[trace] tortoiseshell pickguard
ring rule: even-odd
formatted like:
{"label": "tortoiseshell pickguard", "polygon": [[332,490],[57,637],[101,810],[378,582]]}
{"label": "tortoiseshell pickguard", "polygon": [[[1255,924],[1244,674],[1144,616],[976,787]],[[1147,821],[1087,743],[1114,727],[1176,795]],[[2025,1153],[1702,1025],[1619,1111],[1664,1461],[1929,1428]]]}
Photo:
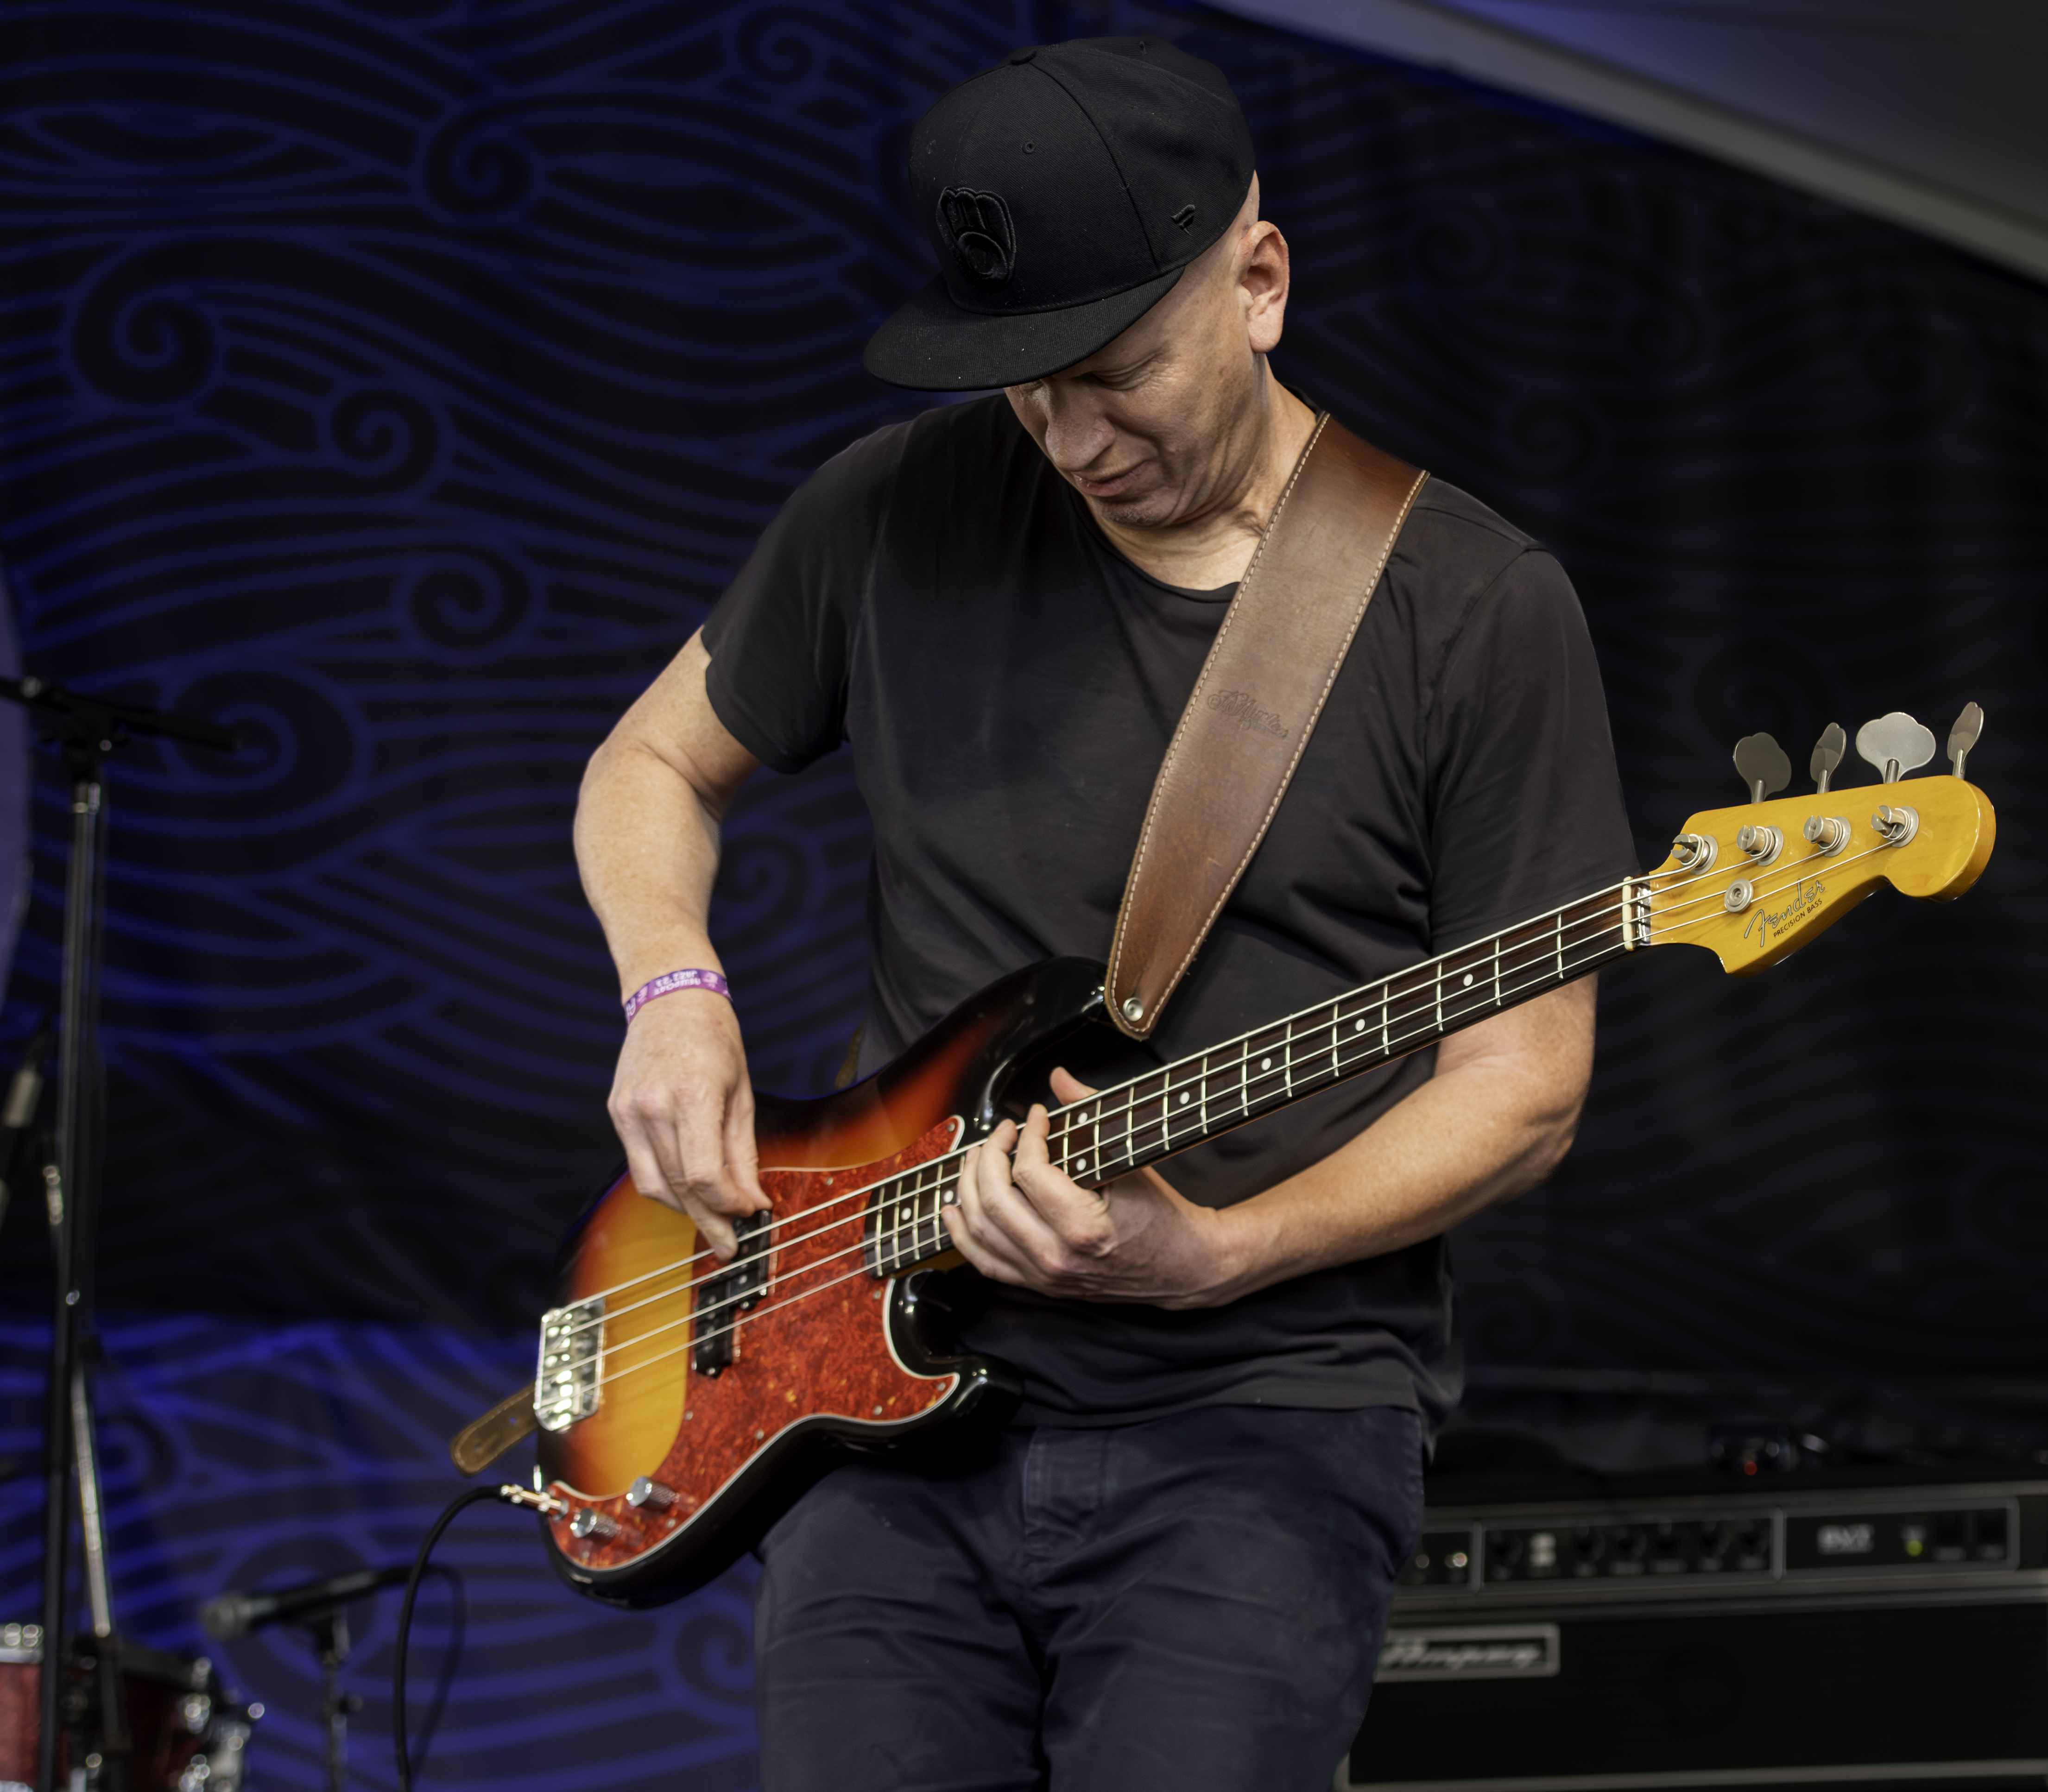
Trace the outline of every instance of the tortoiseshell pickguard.
{"label": "tortoiseshell pickguard", "polygon": [[[738,1328],[736,1360],[714,1379],[690,1371],[685,1387],[682,1423],[664,1456],[651,1449],[645,1472],[677,1495],[666,1511],[630,1506],[621,1491],[599,1499],[576,1497],[572,1512],[549,1520],[556,1546],[570,1563],[599,1571],[626,1566],[687,1526],[751,1460],[799,1421],[824,1416],[858,1425],[890,1426],[929,1412],[952,1394],[960,1377],[914,1375],[896,1360],[887,1336],[886,1286],[867,1271],[862,1249],[866,1197],[809,1223],[789,1221],[842,1193],[861,1189],[944,1154],[958,1141],[960,1122],[949,1118],[898,1152],[858,1167],[829,1170],[762,1169],[760,1177],[789,1243],[773,1247],[762,1302]],[[568,1528],[575,1511],[594,1510],[619,1526],[616,1536],[576,1538]]]}

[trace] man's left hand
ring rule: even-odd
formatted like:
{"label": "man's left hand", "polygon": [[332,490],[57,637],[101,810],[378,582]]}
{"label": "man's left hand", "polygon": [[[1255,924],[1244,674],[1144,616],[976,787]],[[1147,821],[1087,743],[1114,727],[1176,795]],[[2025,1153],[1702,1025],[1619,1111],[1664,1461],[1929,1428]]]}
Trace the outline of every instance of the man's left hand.
{"label": "man's left hand", "polygon": [[[1094,1189],[1078,1185],[1051,1163],[1048,1147],[1049,1115],[1043,1105],[1034,1105],[1021,1131],[1008,1120],[964,1157],[958,1203],[945,1212],[952,1241],[972,1266],[992,1279],[1063,1298],[1150,1304],[1171,1309],[1208,1308],[1235,1297],[1240,1259],[1237,1230],[1225,1212],[1202,1208],[1179,1196],[1154,1170],[1139,1171]],[[1053,1092],[1064,1104],[1096,1092],[1061,1069],[1052,1078]]]}

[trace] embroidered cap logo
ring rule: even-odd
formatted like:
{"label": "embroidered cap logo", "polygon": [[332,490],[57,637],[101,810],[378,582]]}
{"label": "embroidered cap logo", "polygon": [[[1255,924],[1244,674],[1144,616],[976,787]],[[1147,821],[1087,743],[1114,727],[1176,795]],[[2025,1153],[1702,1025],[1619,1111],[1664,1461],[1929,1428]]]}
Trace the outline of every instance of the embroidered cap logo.
{"label": "embroidered cap logo", "polygon": [[998,194],[953,187],[941,192],[938,204],[939,231],[964,274],[977,285],[994,289],[1006,285],[1013,275],[1015,246],[1014,227],[1006,204]]}

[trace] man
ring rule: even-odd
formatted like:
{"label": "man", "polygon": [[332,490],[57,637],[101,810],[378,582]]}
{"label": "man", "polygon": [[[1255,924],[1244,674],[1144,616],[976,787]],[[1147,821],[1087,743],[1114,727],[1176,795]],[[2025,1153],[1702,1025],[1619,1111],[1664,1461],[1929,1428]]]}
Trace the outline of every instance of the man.
{"label": "man", "polygon": [[[717,970],[705,923],[722,811],[759,762],[789,771],[850,740],[875,829],[865,1074],[997,976],[1054,954],[1104,956],[1152,779],[1217,625],[1314,425],[1310,408],[1270,375],[1290,286],[1287,244],[1259,214],[1248,135],[1222,75],[1156,40],[1099,40],[1024,51],[940,100],[911,138],[911,188],[944,270],[870,344],[870,367],[899,385],[1003,391],[880,432],[828,462],[788,504],[712,616],[592,760],[577,824],[579,860],[628,994],[676,969]],[[1589,1072],[1593,997],[1588,980],[1096,1193],[1049,1166],[1042,1107],[973,1152],[947,1224],[972,1269],[946,1278],[964,1341],[1019,1368],[1025,1402],[987,1458],[947,1472],[875,1457],[836,1469],[767,1538],[757,1619],[764,1781],[770,1789],[1324,1786],[1363,1713],[1389,1594],[1419,1523],[1422,1455],[1459,1390],[1445,1229],[1541,1180],[1568,1149]],[[1270,833],[1150,1041],[1092,1074],[1107,1081],[1291,1012],[1604,885],[1633,870],[1594,661],[1569,584],[1542,550],[1462,493],[1432,483],[1413,511]],[[630,1024],[611,1107],[638,1188],[686,1212],[723,1251],[735,1219],[762,1208],[739,1027],[715,983],[646,1003]]]}

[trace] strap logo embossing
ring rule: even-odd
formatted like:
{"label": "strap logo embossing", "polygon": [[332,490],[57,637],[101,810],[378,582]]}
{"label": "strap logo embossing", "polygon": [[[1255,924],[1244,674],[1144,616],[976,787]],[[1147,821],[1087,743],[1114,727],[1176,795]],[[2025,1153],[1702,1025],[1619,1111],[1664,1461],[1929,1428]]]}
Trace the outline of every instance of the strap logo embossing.
{"label": "strap logo embossing", "polygon": [[1255,731],[1280,739],[1288,739],[1288,731],[1281,725],[1278,712],[1259,708],[1253,692],[1233,690],[1211,693],[1207,699],[1207,708],[1236,718],[1240,731]]}

